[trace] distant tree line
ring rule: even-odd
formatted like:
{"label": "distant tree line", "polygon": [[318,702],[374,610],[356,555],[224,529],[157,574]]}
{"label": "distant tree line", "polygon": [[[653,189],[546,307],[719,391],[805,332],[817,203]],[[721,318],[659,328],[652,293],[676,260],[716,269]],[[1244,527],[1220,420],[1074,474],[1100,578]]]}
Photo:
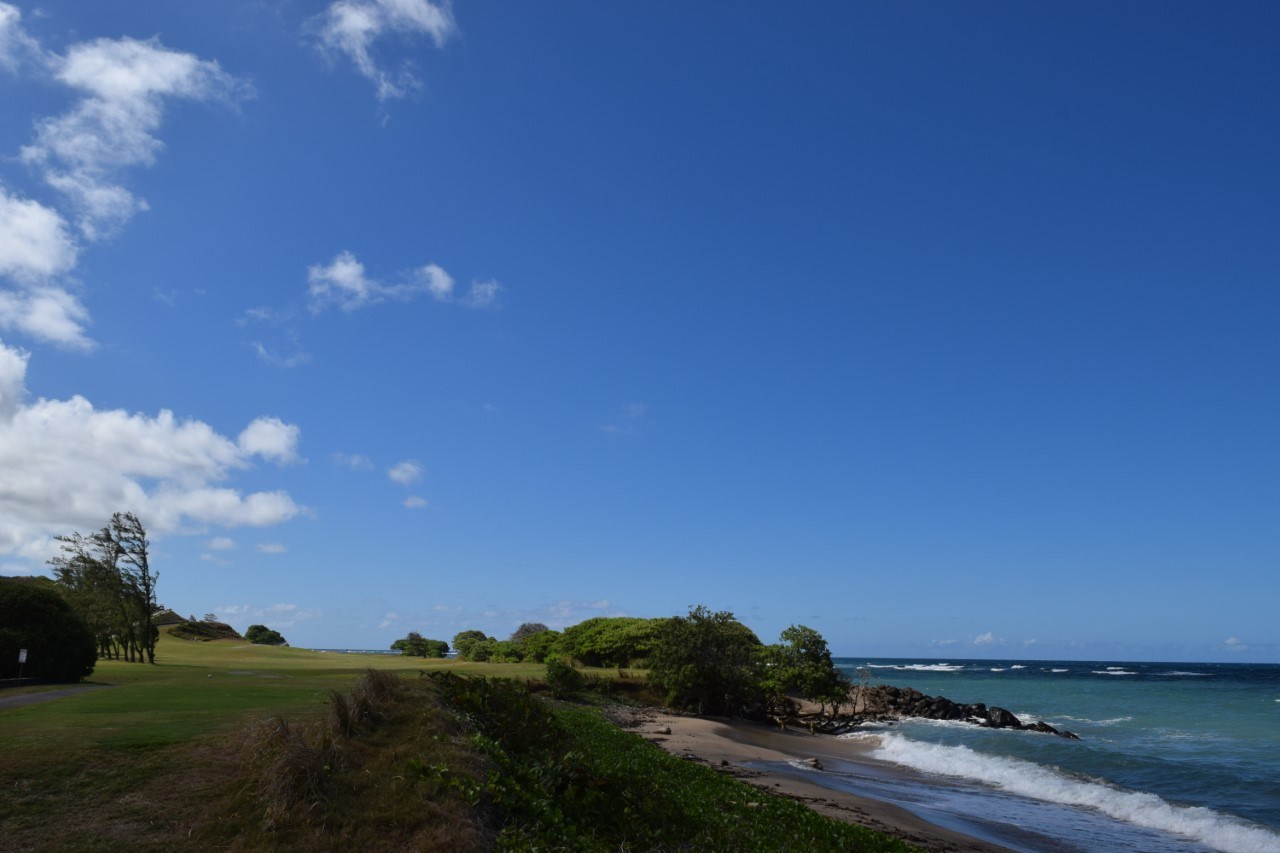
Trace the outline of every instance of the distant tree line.
{"label": "distant tree line", "polygon": [[154,663],[159,632],[151,620],[157,610],[156,589],[158,575],[149,564],[149,543],[145,528],[135,514],[117,512],[103,529],[87,535],[76,532],[58,538],[62,553],[48,561],[62,595],[89,628],[99,657],[134,662]]}
{"label": "distant tree line", "polygon": [[[804,625],[793,625],[781,632],[778,643],[766,645],[729,611],[714,612],[698,604],[687,615],[666,618],[596,617],[558,632],[541,623],[523,623],[506,641],[472,628],[455,634],[451,643],[460,660],[502,663],[531,662],[547,664],[559,680],[572,680],[564,668],[577,666],[646,669],[649,683],[663,695],[668,706],[703,714],[752,717],[793,712],[798,698],[819,704],[822,711],[847,701],[851,683],[834,665],[827,643],[820,633]],[[415,632],[391,645],[405,654],[442,657],[449,651],[445,641],[427,640]]]}

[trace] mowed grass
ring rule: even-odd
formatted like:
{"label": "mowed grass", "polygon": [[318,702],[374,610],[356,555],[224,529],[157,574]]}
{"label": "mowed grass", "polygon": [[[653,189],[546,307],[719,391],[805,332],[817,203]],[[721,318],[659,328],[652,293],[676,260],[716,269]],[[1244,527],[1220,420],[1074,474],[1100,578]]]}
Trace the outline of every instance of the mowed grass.
{"label": "mowed grass", "polygon": [[252,645],[242,641],[187,641],[162,633],[155,665],[100,661],[87,684],[105,686],[21,708],[0,709],[0,786],[7,807],[0,811],[0,833],[5,849],[106,849],[164,847],[201,819],[206,805],[225,799],[238,774],[232,757],[235,739],[262,717],[278,715],[301,721],[323,714],[330,689],[347,689],[362,670],[373,668],[416,678],[420,671],[445,670],[525,679],[542,677],[541,664],[483,664],[383,655],[328,653]]}

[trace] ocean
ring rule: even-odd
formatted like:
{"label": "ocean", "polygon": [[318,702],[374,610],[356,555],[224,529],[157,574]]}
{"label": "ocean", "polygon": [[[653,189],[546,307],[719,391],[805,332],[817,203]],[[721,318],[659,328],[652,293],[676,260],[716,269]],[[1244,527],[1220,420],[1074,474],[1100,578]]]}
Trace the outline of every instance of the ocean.
{"label": "ocean", "polygon": [[931,822],[1022,851],[1232,851],[1236,853],[1280,852],[1280,665],[971,660],[842,659],[835,663],[855,680],[859,669],[871,672],[873,683],[910,687],[959,702],[981,702],[1010,710],[1025,722],[1040,720],[1080,735],[1079,742],[1040,733],[985,729],[962,723],[916,720],[864,726],[846,737],[863,755],[897,766],[894,772],[878,772],[873,764],[843,763],[820,772],[796,766],[789,771],[823,784],[897,803]]}

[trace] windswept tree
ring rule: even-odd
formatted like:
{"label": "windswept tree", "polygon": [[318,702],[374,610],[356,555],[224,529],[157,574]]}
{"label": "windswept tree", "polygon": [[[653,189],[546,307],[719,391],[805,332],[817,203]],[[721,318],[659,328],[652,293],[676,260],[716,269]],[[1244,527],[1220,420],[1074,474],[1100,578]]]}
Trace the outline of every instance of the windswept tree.
{"label": "windswept tree", "polygon": [[87,537],[77,532],[59,538],[62,554],[48,561],[69,601],[89,626],[94,634],[100,656],[154,664],[158,631],[151,621],[157,608],[156,591],[158,575],[149,565],[149,544],[143,524],[134,513],[115,513],[107,526]]}

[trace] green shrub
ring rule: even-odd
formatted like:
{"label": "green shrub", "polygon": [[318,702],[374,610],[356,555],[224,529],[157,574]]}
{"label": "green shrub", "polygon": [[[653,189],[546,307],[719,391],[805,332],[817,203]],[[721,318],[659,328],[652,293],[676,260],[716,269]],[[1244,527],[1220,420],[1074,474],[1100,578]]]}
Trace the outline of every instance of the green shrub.
{"label": "green shrub", "polygon": [[[97,659],[97,645],[93,635],[86,623],[57,592],[40,585],[0,579],[0,677],[15,677],[21,675],[55,681],[79,681],[92,673]],[[20,665],[18,659],[20,649],[27,649],[27,662]]]}

